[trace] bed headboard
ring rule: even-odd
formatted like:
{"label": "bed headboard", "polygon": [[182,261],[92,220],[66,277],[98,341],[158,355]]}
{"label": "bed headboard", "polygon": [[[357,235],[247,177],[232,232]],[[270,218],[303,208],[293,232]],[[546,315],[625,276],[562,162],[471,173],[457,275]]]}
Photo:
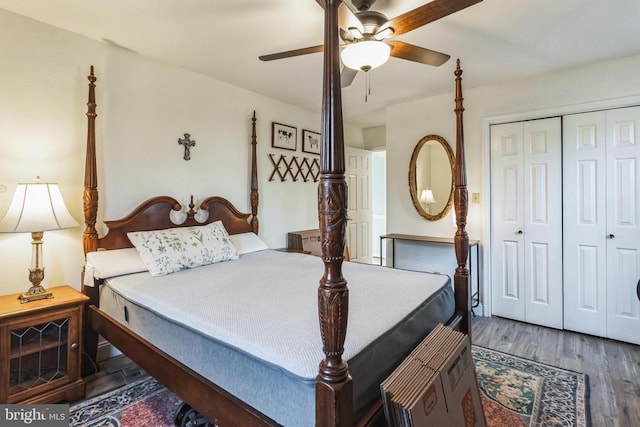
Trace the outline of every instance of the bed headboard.
{"label": "bed headboard", "polygon": [[143,231],[202,225],[221,220],[229,234],[248,232],[258,233],[259,222],[257,217],[258,205],[258,188],[256,150],[257,141],[256,130],[256,115],[254,110],[252,119],[251,154],[251,190],[250,195],[251,213],[242,213],[230,202],[222,197],[216,196],[208,197],[200,202],[197,209],[208,212],[207,218],[201,222],[196,219],[197,210],[192,198],[184,222],[176,225],[171,219],[171,213],[181,211],[182,207],[177,200],[169,196],[157,196],[144,201],[127,216],[119,220],[105,221],[108,231],[104,236],[99,237],[95,227],[97,215],[98,199],[96,164],[95,133],[96,106],[95,99],[95,81],[94,69],[92,65],[89,77],[88,113],[88,129],[83,202],[85,225],[83,236],[84,254],[101,249],[116,249],[133,247],[126,234],[131,231]]}
{"label": "bed headboard", "polygon": [[138,206],[134,211],[124,218],[112,221],[105,221],[109,233],[98,239],[98,247],[102,249],[116,249],[133,247],[126,234],[131,231],[140,231],[157,230],[170,228],[203,225],[220,220],[229,234],[235,234],[247,232],[257,232],[249,221],[251,214],[239,212],[229,201],[221,197],[208,197],[200,203],[199,209],[208,212],[208,218],[200,223],[195,217],[197,212],[192,201],[186,214],[186,220],[180,224],[176,224],[171,221],[171,212],[182,212],[182,207],[176,199],[168,196],[159,196],[147,200]]}

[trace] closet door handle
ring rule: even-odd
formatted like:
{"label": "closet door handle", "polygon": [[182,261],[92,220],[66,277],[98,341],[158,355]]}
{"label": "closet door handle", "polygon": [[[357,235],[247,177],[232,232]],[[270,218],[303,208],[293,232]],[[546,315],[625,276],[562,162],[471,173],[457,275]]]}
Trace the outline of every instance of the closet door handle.
{"label": "closet door handle", "polygon": [[521,235],[523,234],[523,231],[522,230],[518,230],[516,234]]}
{"label": "closet door handle", "polygon": [[609,234],[607,237],[610,239],[614,239],[615,237],[615,235],[613,234]]}

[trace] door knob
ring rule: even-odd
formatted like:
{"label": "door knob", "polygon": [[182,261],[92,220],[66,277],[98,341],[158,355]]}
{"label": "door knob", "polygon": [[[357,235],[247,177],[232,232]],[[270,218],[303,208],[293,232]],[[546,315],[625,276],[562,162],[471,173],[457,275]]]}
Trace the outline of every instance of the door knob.
{"label": "door knob", "polygon": [[523,231],[522,230],[518,230],[517,233],[518,235],[522,235],[523,233]]}
{"label": "door knob", "polygon": [[610,239],[614,239],[615,237],[615,235],[613,234],[609,234],[608,237]]}

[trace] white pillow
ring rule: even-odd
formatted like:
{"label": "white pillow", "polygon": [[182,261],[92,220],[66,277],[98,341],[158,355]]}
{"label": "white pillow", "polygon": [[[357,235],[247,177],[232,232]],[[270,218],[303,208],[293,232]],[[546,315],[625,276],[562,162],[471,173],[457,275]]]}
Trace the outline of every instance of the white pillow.
{"label": "white pillow", "polygon": [[185,269],[239,258],[236,250],[228,234],[221,221],[217,221],[204,226],[182,227],[161,230],[127,233],[128,237],[139,253],[142,260],[147,267],[152,276],[164,275]]}
{"label": "white pillow", "polygon": [[86,257],[84,285],[93,286],[93,279],[102,279],[140,272],[149,271],[135,248],[125,248],[127,249],[105,250],[88,253]]}
{"label": "white pillow", "polygon": [[238,254],[241,255],[262,250],[269,249],[265,242],[260,239],[255,233],[251,232],[230,235],[231,240]]}

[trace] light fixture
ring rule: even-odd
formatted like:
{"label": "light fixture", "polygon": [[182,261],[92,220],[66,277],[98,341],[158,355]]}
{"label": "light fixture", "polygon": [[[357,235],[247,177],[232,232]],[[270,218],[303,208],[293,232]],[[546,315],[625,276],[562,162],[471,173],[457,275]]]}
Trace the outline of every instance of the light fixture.
{"label": "light fixture", "polygon": [[432,190],[428,189],[424,189],[426,190],[423,190],[420,196],[420,201],[425,204],[428,213],[431,214],[429,205],[436,203]]}
{"label": "light fixture", "polygon": [[74,227],[80,224],[71,216],[66,207],[57,183],[39,183],[39,176],[37,183],[21,183],[17,184],[16,190],[6,215],[0,222],[0,232],[16,233],[31,232],[32,238],[32,259],[29,271],[29,279],[32,284],[29,290],[19,296],[22,303],[47,298],[52,298],[53,294],[40,285],[44,277],[44,268],[42,258],[43,231],[48,231]]}
{"label": "light fixture", "polygon": [[364,39],[356,41],[347,45],[341,52],[341,58],[344,65],[352,69],[357,70],[369,71],[382,65],[389,59],[391,47],[386,43],[381,41]]}

